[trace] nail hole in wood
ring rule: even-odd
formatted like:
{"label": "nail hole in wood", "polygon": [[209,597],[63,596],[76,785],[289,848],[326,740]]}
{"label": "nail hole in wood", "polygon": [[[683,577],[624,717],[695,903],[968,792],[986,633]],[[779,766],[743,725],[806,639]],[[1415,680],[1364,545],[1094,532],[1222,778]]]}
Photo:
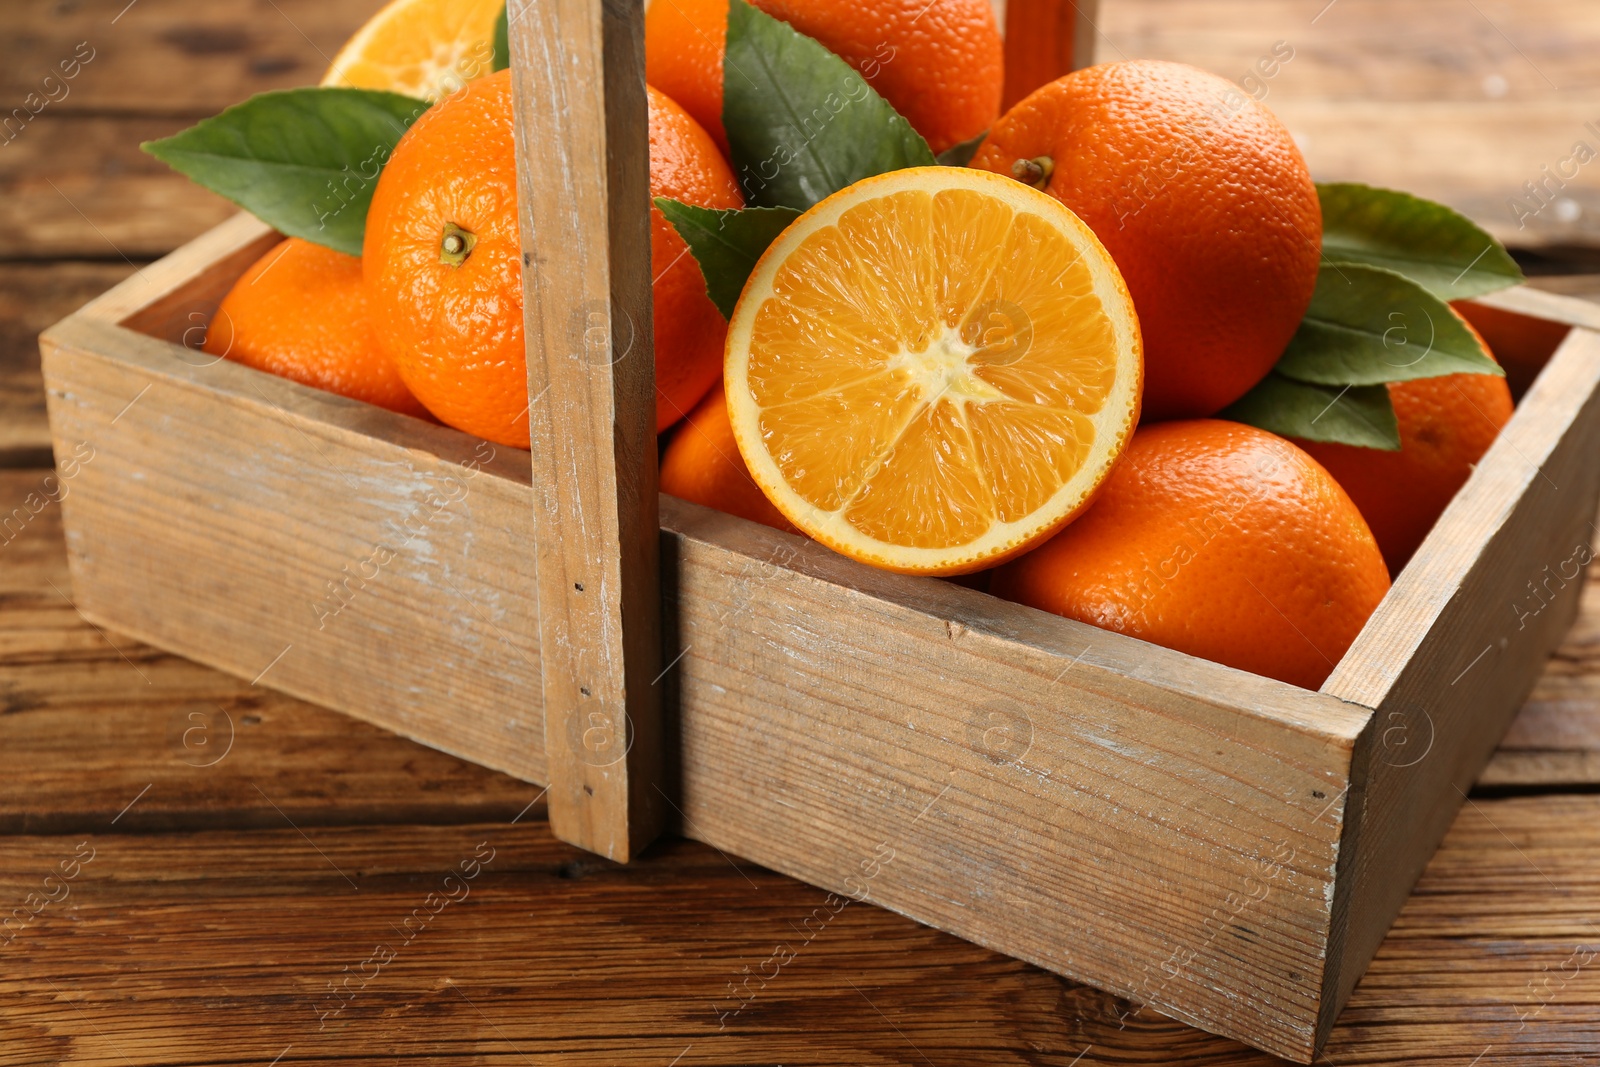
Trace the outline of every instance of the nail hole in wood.
{"label": "nail hole in wood", "polygon": [[574,587],[576,591],[580,592],[584,592],[584,587],[582,583],[574,583]]}
{"label": "nail hole in wood", "polygon": [[586,687],[580,686],[580,694],[584,696],[590,696],[591,694],[590,690]]}

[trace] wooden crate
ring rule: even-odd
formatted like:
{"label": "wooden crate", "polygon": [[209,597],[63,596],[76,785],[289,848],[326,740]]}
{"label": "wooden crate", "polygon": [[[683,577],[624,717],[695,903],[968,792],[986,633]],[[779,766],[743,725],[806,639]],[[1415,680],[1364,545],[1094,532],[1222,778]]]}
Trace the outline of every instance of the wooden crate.
{"label": "wooden crate", "polygon": [[[92,622],[548,786],[555,832],[609,857],[632,858],[662,824],[830,891],[783,950],[799,953],[849,899],[870,902],[1283,1056],[1308,1063],[1489,754],[1575,613],[1600,482],[1600,308],[1521,289],[1487,298],[1528,372],[1544,363],[1506,428],[1320,692],[1308,692],[931,579],[909,578],[854,564],[806,540],[655,494],[643,199],[642,79],[610,76],[639,62],[636,13],[584,0],[547,0],[512,35],[519,100],[563,99],[563,106],[519,113],[522,142],[556,147],[522,172],[525,244],[574,250],[561,272],[527,272],[534,452],[530,455],[274,378],[187,348],[233,280],[277,238],[242,215],[146,269],[48,331],[41,340],[76,602]],[[731,986],[722,1023],[731,1026],[792,957],[781,954]],[[582,358],[624,312],[643,322],[628,360]]]}

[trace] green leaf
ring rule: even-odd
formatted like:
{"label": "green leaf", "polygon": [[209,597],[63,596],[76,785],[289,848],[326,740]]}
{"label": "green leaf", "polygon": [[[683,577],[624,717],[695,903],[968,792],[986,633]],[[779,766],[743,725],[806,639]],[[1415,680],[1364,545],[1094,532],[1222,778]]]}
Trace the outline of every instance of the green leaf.
{"label": "green leaf", "polygon": [[1416,283],[1389,270],[1353,263],[1324,263],[1308,311],[1275,368],[1278,373],[1305,382],[1331,386],[1372,385],[1459,373],[1504,374],[1468,329],[1445,304]]}
{"label": "green leaf", "polygon": [[260,94],[171,137],[142,144],[144,150],[201,185],[232,200],[284,234],[300,237],[352,255],[361,255],[366,215],[377,179],[396,142],[429,105],[414,98],[386,92],[348,88],[305,88]]}
{"label": "green leaf", "polygon": [[1322,249],[1326,261],[1357,262],[1393,270],[1412,279],[1443,300],[1464,299],[1523,282],[1522,271],[1500,243],[1460,213],[1440,204],[1402,192],[1353,183],[1318,183],[1323,219]]}
{"label": "green leaf", "polygon": [[1295,381],[1273,371],[1242,398],[1221,413],[1219,417],[1253,425],[1285,437],[1345,444],[1397,452],[1401,446],[1396,417],[1385,385],[1332,388]]}
{"label": "green leaf", "polygon": [[730,318],[745,284],[763,252],[801,212],[785,207],[759,207],[740,210],[714,210],[687,204],[667,198],[656,198],[654,202],[688,245],[700,266],[710,298],[726,318]]}
{"label": "green leaf", "polygon": [[975,137],[952,146],[937,155],[936,159],[940,165],[956,167],[966,167],[988,136],[988,131],[984,131]]}
{"label": "green leaf", "polygon": [[496,72],[508,69],[510,61],[509,56],[508,23],[508,7],[503,5],[495,24],[493,39],[493,55],[491,63],[491,71]]}
{"label": "green leaf", "polygon": [[750,207],[786,207],[804,210],[855,181],[888,171],[937,163],[925,140],[851,66],[817,42],[741,0],[730,0],[724,67],[723,120],[735,169]]}

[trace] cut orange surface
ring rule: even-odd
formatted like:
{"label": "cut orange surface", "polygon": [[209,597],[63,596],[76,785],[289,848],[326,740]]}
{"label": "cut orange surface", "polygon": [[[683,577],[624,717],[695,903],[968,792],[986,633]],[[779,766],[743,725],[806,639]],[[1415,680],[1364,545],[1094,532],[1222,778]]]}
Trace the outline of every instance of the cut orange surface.
{"label": "cut orange surface", "polygon": [[494,27],[504,0],[392,0],[368,21],[341,49],[321,82],[322,86],[370,88],[435,100],[492,71]]}
{"label": "cut orange surface", "polygon": [[1059,201],[1007,177],[974,170],[933,167],[898,171],[861,181],[812,207],[774,242],[753,271],[729,325],[724,384],[735,438],[753,477],[774,505],[800,530],[851,558],[905,573],[958,574],[991,566],[1041,541],[1084,509],[1129,441],[1138,416],[1142,381],[1141,339],[1133,305],[1115,265],[1093,233]]}

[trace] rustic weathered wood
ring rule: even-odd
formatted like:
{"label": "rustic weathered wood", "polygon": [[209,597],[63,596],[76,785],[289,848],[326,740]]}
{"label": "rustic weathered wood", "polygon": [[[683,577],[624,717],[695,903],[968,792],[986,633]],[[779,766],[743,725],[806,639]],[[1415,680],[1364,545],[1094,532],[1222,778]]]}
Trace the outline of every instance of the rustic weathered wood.
{"label": "rustic weathered wood", "polygon": [[532,0],[511,6],[513,60],[533,470],[532,545],[537,558],[546,767],[552,827],[562,838],[624,863],[659,833],[664,814],[660,676],[661,662],[654,370],[651,299],[647,131],[642,3],[593,0]]}
{"label": "rustic weathered wood", "polygon": [[0,263],[0,468],[51,467],[50,440],[39,367],[38,332],[122,280],[135,268],[122,264],[51,262],[47,263]]}
{"label": "rustic weathered wood", "polygon": [[[44,365],[54,431],[65,455],[83,455],[64,499],[75,601],[89,619],[263,683],[537,782],[544,776],[533,580],[518,531],[528,504],[526,455],[182,349],[98,320],[91,313],[69,319],[45,335]],[[188,329],[188,312],[178,304],[169,318],[178,332]],[[498,544],[484,541],[485,530],[502,532]]]}
{"label": "rustic weathered wood", "polygon": [[[1578,618],[1551,660],[1478,781],[1479,787],[1497,790],[1528,790],[1600,785],[1600,583],[1585,584]],[[1597,539],[1592,528],[1588,542],[1592,547]]]}
{"label": "rustic weathered wood", "polygon": [[[0,834],[99,831],[112,822],[122,831],[412,822],[446,824],[511,819],[537,797],[537,787],[412,744],[398,736],[155,649],[91,624],[73,608],[54,474],[37,470],[0,472],[0,752],[4,753],[4,786],[0,788]],[[537,803],[528,815],[543,818]]]}
{"label": "rustic weathered wood", "polygon": [[[94,0],[69,4],[29,0],[6,6],[8,35],[0,47],[0,99],[6,108],[44,106],[26,125],[23,137],[60,114],[76,112],[202,117],[256,92],[317,83],[344,42],[381,4],[381,0],[273,0],[268,5],[246,0]],[[63,79],[62,62],[77,74]]]}
{"label": "rustic weathered wood", "polygon": [[[1600,42],[1600,8],[1583,0],[1529,0],[1513,5],[1443,3],[1436,0],[1205,0],[1109,0],[1100,7],[1098,61],[1160,57],[1199,65],[1257,92],[1297,138],[1317,179],[1358,180],[1405,190],[1450,203],[1514,246],[1593,242],[1600,233],[1600,188],[1586,166],[1579,170],[1572,163],[1575,140],[1600,152],[1596,100],[1585,60]],[[1524,189],[1563,166],[1568,178],[1545,194],[1542,208]],[[1292,60],[1274,66],[1272,50],[1279,42],[1294,50]],[[1511,199],[1520,198],[1535,214],[1513,212]]]}
{"label": "rustic weathered wood", "polygon": [[[991,947],[1303,1060],[1310,1058],[1345,795],[1355,740],[1369,721],[1365,710],[931,579],[906,579],[842,559],[814,543],[664,497],[664,528],[675,534],[668,559],[669,643],[682,737],[683,832],[842,894],[857,895]],[[1225,930],[1247,930],[1248,953]]]}
{"label": "rustic weathered wood", "polygon": [[1003,12],[1005,39],[1005,83],[1002,104],[1003,112],[1037,88],[1070,71],[1090,65],[1093,61],[1099,0],[1006,0]]}
{"label": "rustic weathered wood", "polygon": [[[345,827],[132,835],[97,826],[71,835],[0,838],[0,898],[17,907],[85,843],[94,856],[37,916],[2,947],[0,1043],[7,1064],[78,1062],[139,1067],[177,1063],[386,1064],[413,1059],[449,1065],[564,1063],[658,1067],[668,1064],[859,1064],[1272,1067],[1282,1062],[874,908],[853,903],[831,913],[824,893],[690,842],[666,839],[628,868],[607,864],[556,841],[531,814],[515,825]],[[1477,802],[1463,809],[1317,1063],[1376,1067],[1557,1066],[1590,1063],[1600,1037],[1600,985],[1594,966],[1594,916],[1600,912],[1600,797],[1549,797]],[[489,857],[471,880],[443,878],[480,854]]]}
{"label": "rustic weathered wood", "polygon": [[[1578,327],[1568,336],[1322,689],[1326,693],[1375,710],[1370,761],[1357,778],[1347,831],[1347,856],[1340,868],[1340,903],[1348,916],[1320,1031],[1325,1034],[1464,797],[1577,612],[1583,569],[1592,556],[1594,507],[1600,487],[1600,334]],[[1560,300],[1540,294],[1539,304]]]}
{"label": "rustic weathered wood", "polygon": [[169,135],[193,124],[193,119],[85,115],[45,111],[11,142],[0,144],[0,257],[27,261],[69,256],[131,266],[165,254],[237,212],[237,206],[193,184],[138,148],[140,141]]}

